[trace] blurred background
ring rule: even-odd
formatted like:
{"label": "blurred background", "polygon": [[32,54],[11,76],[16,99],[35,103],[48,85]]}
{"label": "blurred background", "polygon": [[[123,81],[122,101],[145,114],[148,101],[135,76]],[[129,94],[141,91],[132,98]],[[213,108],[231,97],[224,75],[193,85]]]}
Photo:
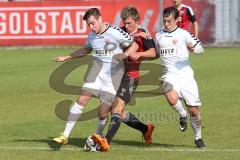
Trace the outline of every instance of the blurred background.
{"label": "blurred background", "polygon": [[[133,5],[139,9],[141,16],[141,24],[151,32],[153,36],[160,30],[162,26],[161,13],[164,7],[173,5],[172,0],[0,0],[0,47],[13,46],[46,46],[77,45],[84,44],[89,30],[86,23],[82,18],[86,10],[92,7],[96,7],[100,9],[106,22],[119,26],[121,25],[120,10],[127,5]],[[238,47],[240,43],[240,0],[183,0],[183,3],[192,7],[195,13],[199,26],[199,38],[205,45],[214,46],[233,46]]]}

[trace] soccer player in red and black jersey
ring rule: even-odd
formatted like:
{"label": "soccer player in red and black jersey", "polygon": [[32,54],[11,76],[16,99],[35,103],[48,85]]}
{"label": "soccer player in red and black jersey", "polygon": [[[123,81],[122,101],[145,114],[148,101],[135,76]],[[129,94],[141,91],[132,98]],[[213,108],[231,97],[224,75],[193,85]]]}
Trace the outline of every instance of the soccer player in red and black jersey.
{"label": "soccer player in red and black jersey", "polygon": [[[103,138],[97,134],[93,134],[93,138],[101,147],[102,151],[108,151],[110,148],[110,142],[118,130],[120,126],[121,122],[123,122],[129,126],[140,131],[144,135],[145,143],[150,144],[152,143],[151,135],[155,127],[151,124],[146,125],[139,121],[132,113],[125,111],[125,107],[129,102],[133,94],[137,87],[139,79],[140,74],[139,73],[139,69],[141,62],[141,58],[155,58],[156,56],[155,45],[153,40],[148,32],[139,25],[140,16],[136,8],[129,6],[126,7],[121,10],[121,16],[124,25],[122,29],[131,35],[139,45],[139,49],[135,54],[131,54],[131,57],[127,57],[125,60],[125,73],[121,81],[121,83],[113,103],[111,112],[112,114],[111,121],[105,138]],[[148,35],[144,39],[143,35]],[[140,34],[144,32],[147,34]]]}
{"label": "soccer player in red and black jersey", "polygon": [[179,15],[178,24],[177,22],[178,27],[179,27],[188,31],[189,31],[191,22],[193,24],[194,34],[197,38],[198,36],[199,31],[198,28],[198,24],[194,13],[192,8],[190,6],[183,4],[182,5],[182,0],[173,0],[174,7],[178,9]]}

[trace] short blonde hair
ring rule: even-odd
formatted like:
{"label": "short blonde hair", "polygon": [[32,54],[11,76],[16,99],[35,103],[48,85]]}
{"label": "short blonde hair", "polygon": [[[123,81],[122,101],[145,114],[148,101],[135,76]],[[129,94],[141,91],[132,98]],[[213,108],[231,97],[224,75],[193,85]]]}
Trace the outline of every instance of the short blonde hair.
{"label": "short blonde hair", "polygon": [[121,16],[122,20],[126,20],[127,18],[131,17],[133,20],[138,21],[140,20],[140,16],[138,10],[134,7],[131,6],[128,6],[124,7],[121,11]]}

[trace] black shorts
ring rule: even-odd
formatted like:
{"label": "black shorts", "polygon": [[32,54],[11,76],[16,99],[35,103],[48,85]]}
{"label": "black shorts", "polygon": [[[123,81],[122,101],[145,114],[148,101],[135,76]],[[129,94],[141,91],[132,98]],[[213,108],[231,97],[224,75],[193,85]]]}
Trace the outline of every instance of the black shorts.
{"label": "black shorts", "polygon": [[119,89],[118,90],[116,96],[122,99],[125,103],[126,104],[128,104],[130,101],[133,94],[137,88],[139,80],[134,78],[132,78],[126,75],[125,74],[122,78]]}

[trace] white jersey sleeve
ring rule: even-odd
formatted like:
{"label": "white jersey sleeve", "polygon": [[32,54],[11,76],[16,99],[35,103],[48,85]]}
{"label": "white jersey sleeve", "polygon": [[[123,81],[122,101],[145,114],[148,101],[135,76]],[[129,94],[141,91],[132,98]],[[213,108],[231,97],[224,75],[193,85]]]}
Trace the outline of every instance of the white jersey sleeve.
{"label": "white jersey sleeve", "polygon": [[199,54],[204,52],[204,50],[199,39],[195,36],[186,31],[185,30],[186,39],[187,43],[189,43],[193,44],[194,48],[193,47],[193,52]]}
{"label": "white jersey sleeve", "polygon": [[115,32],[114,34],[115,38],[119,44],[121,48],[126,48],[132,44],[133,42],[133,38],[127,33],[120,28],[116,26],[111,26]]}

